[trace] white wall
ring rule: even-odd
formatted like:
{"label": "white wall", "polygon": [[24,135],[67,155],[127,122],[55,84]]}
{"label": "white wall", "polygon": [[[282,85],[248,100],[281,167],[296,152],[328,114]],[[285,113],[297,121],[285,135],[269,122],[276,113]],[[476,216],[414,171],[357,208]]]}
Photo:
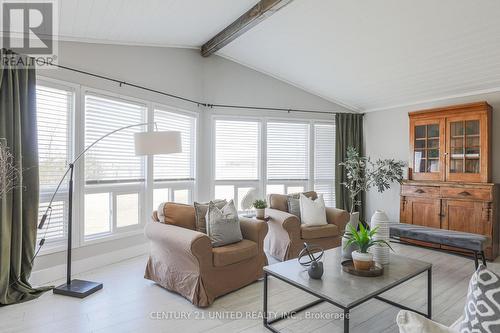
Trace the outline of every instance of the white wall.
{"label": "white wall", "polygon": [[[137,84],[189,98],[215,104],[248,104],[258,106],[305,109],[335,112],[345,112],[344,108],[278,80],[218,56],[204,58],[199,55],[199,51],[192,49],[141,47],[66,42],[59,42],[59,64]],[[62,69],[48,69],[37,72],[42,76],[106,90],[120,94],[200,112],[198,170],[198,200],[209,200],[209,169],[208,164],[210,160],[210,115],[214,113],[228,113],[242,115],[283,115],[283,112],[265,112],[250,110],[208,109],[160,95],[125,86]],[[145,240],[143,235],[131,237],[74,249],[73,256],[75,261],[105,253],[144,244]],[[39,256],[35,262],[35,270],[41,270],[65,263],[65,252]],[[304,114],[292,114],[291,117],[310,117]],[[316,114],[315,117],[331,117]]]}
{"label": "white wall", "polygon": [[[500,182],[500,154],[497,152],[500,147],[500,92],[472,96],[455,98],[443,100],[438,102],[428,103],[382,111],[366,113],[364,117],[364,128],[365,134],[364,139],[365,151],[366,155],[370,156],[374,159],[379,158],[394,158],[408,161],[410,156],[409,149],[409,129],[408,112],[429,108],[465,103],[480,101],[487,101],[493,108],[493,145],[492,149],[493,155],[493,182]],[[367,207],[366,205],[367,216],[370,217],[376,209],[381,209],[385,210],[393,221],[399,221],[399,196],[400,186],[396,184],[392,188],[381,194],[374,190],[367,194]]]}

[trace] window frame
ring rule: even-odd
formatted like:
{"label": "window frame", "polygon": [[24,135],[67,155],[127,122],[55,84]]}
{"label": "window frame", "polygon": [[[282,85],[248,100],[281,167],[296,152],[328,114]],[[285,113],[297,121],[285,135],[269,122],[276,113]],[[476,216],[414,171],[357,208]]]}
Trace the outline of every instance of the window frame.
{"label": "window frame", "polygon": [[199,113],[182,109],[179,108],[158,103],[152,103],[150,111],[151,113],[148,118],[151,120],[151,124],[154,128],[154,115],[156,110],[159,110],[184,116],[194,118],[194,124],[192,133],[195,134],[191,137],[192,153],[193,162],[191,166],[192,170],[193,180],[177,180],[155,181],[154,176],[154,160],[152,156],[147,156],[150,160],[151,170],[150,185],[148,182],[148,188],[151,188],[151,197],[149,205],[154,211],[158,208],[154,206],[154,189],[169,189],[169,201],[174,201],[174,191],[187,189],[189,192],[189,197],[188,202],[193,203],[198,194],[198,151],[200,135],[199,134],[199,125],[200,117]]}
{"label": "window frame", "polygon": [[[314,126],[318,124],[335,125],[335,119],[309,119],[301,117],[294,117],[292,120],[286,117],[272,116],[246,116],[227,114],[212,114],[210,120],[211,135],[210,150],[210,197],[215,199],[215,186],[220,185],[234,185],[233,193],[235,204],[239,201],[237,194],[238,188],[253,187],[258,188],[259,197],[263,198],[267,198],[267,185],[283,184],[286,195],[288,187],[303,186],[305,191],[309,191],[314,190],[315,180],[315,133]],[[215,145],[216,141],[216,120],[239,121],[252,121],[260,123],[260,128],[258,141],[259,149],[258,156],[259,180],[216,180],[215,176],[216,174],[216,149]],[[308,124],[308,179],[304,180],[285,180],[267,179],[267,130],[268,124],[273,122],[282,123],[295,123]]]}
{"label": "window frame", "polygon": [[[42,86],[54,89],[63,90],[72,93],[72,106],[68,113],[68,122],[67,124],[69,133],[68,134],[68,163],[74,159],[75,153],[74,141],[75,137],[76,127],[75,115],[77,106],[77,101],[79,89],[79,85],[37,75],[36,82],[36,86]],[[50,254],[62,251],[66,249],[67,241],[67,226],[64,227],[66,235],[57,240],[46,240],[45,245],[40,250],[40,255]],[[47,203],[47,204],[53,194],[57,184],[54,184],[54,188],[47,192],[39,191],[39,207],[42,202]],[[54,202],[63,201],[68,205],[68,191],[59,191],[54,198]],[[46,199],[48,200],[42,200],[42,198]]]}

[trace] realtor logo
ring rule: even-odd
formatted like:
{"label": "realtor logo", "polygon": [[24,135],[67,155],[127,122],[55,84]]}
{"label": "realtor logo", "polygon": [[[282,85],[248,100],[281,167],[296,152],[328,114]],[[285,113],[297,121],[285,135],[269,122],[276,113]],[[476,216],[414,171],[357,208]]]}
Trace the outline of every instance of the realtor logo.
{"label": "realtor logo", "polygon": [[58,26],[57,17],[58,9],[56,0],[46,0],[42,1],[38,0],[30,1],[1,0],[2,36],[2,47],[17,53],[33,57],[37,64],[40,65],[45,62],[54,63],[57,56],[57,32]]}

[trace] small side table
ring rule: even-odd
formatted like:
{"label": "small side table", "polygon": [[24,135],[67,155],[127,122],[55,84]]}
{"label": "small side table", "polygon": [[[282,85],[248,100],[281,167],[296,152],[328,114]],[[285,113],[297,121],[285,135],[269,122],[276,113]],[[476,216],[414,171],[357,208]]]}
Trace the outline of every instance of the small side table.
{"label": "small side table", "polygon": [[270,220],[270,216],[266,216],[262,219],[256,217],[255,215],[251,216],[239,215],[239,217],[243,217],[253,219],[260,221],[268,222]]}

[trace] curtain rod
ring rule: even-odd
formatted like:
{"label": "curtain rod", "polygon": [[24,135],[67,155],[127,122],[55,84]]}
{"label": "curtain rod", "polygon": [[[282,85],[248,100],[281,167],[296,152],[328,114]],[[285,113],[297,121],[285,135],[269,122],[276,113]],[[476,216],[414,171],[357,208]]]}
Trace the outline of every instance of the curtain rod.
{"label": "curtain rod", "polygon": [[264,107],[245,105],[212,104],[198,101],[188,98],[143,86],[137,84],[131,83],[106,76],[62,65],[44,62],[44,64],[90,76],[117,83],[121,86],[124,85],[151,92],[173,98],[201,106],[212,108],[222,108],[245,109],[262,110],[281,111],[290,113],[291,112],[326,114],[336,114],[336,112],[298,109],[290,108]]}

